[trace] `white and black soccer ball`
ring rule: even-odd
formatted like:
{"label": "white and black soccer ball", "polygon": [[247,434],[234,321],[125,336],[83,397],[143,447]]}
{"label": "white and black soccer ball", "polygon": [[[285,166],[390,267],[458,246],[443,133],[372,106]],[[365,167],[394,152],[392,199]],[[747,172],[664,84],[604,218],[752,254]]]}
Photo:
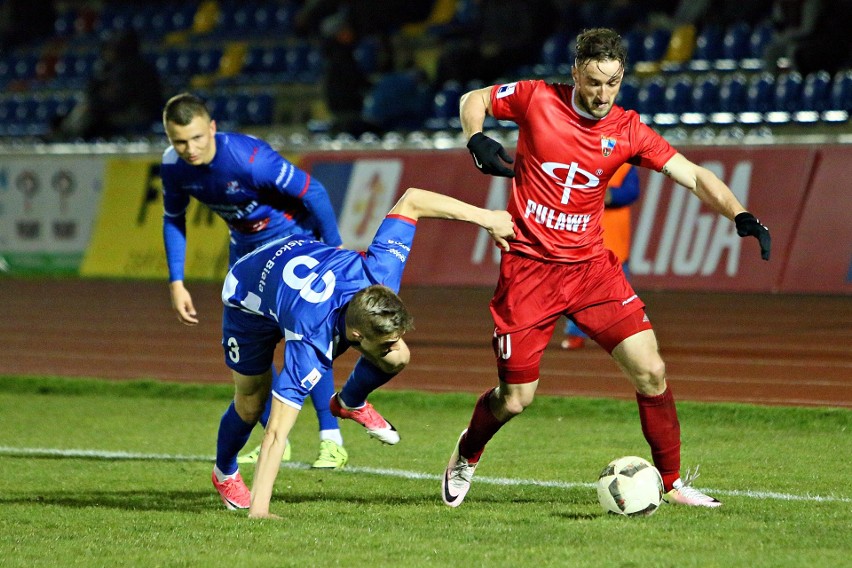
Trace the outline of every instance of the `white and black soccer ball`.
{"label": "white and black soccer ball", "polygon": [[663,491],[663,483],[659,471],[649,462],[642,458],[634,456],[627,456],[613,460],[602,470],[597,483],[597,493],[600,504],[607,511],[614,514],[629,516],[647,516],[653,514],[661,503]]}

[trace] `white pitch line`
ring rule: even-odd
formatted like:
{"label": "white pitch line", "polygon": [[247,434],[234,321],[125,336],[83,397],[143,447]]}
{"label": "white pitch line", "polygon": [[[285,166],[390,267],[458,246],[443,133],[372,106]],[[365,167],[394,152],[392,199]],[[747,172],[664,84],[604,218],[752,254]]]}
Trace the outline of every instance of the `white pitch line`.
{"label": "white pitch line", "polygon": [[[0,446],[0,455],[15,457],[58,457],[115,460],[180,461],[202,462],[215,462],[214,456],[163,454],[91,450],[36,448],[20,448]],[[747,490],[700,489],[708,493],[765,500],[832,502],[852,503],[852,498],[815,495],[798,495],[775,492]],[[524,486],[547,487],[569,490],[579,488],[594,489],[597,484],[586,482],[571,482],[477,476],[475,483],[505,486]],[[413,480],[441,480],[441,475],[423,473],[397,469],[347,466],[341,473],[378,475]],[[288,469],[310,469],[310,464],[299,462],[283,462],[280,467]]]}

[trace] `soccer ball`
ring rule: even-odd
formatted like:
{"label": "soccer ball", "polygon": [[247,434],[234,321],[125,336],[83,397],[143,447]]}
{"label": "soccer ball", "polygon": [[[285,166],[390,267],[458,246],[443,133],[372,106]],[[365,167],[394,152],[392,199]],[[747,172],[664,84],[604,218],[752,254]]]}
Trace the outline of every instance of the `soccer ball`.
{"label": "soccer ball", "polygon": [[597,484],[598,499],[602,507],[610,513],[628,516],[647,516],[653,514],[660,505],[663,491],[663,483],[659,471],[645,459],[633,455],[616,459],[609,463],[600,474]]}

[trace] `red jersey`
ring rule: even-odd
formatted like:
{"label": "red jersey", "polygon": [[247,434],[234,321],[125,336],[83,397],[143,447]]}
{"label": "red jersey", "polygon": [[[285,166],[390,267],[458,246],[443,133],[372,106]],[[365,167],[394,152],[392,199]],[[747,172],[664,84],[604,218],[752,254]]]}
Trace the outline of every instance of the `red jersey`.
{"label": "red jersey", "polygon": [[607,183],[623,163],[628,162],[659,171],[676,152],[662,137],[640,121],[638,114],[614,105],[606,117],[598,120],[581,115],[572,103],[573,87],[566,84],[549,84],[539,79],[493,86],[491,93],[492,112],[496,119],[514,121],[519,127],[512,191],[507,209],[512,214],[516,227],[516,237],[512,244],[513,251],[532,258],[565,263],[585,261],[603,254],[601,220]]}

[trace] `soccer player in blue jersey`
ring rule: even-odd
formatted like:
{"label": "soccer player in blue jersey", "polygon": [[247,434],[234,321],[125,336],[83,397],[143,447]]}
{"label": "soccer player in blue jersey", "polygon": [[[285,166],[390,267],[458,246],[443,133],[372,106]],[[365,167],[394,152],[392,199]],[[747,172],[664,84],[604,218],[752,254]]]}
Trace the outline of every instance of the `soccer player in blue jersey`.
{"label": "soccer player in blue jersey", "polygon": [[[171,145],[163,154],[161,170],[165,208],[163,234],[169,273],[171,300],[179,320],[186,325],[195,325],[199,321],[191,296],[184,284],[184,266],[186,246],[185,212],[192,196],[205,204],[228,223],[230,231],[229,267],[242,256],[268,242],[293,234],[313,236],[334,247],[342,245],[333,209],[325,189],[320,183],[285,159],[264,141],[244,134],[217,131],[203,100],[191,94],[185,93],[174,96],[166,103],[163,113],[164,127]],[[337,469],[346,465],[348,458],[336,418],[329,412],[329,400],[334,390],[334,384],[329,380],[316,385],[312,399],[319,420],[320,450],[313,468]],[[231,438],[245,415],[232,405],[225,412],[220,425],[220,437]],[[240,458],[241,463],[254,463],[259,448]],[[269,409],[260,419],[265,426]],[[284,459],[289,459],[289,447]]]}
{"label": "soccer player in blue jersey", "polygon": [[[474,223],[486,229],[498,245],[508,251],[508,240],[514,237],[513,223],[507,212],[481,209],[445,195],[414,188],[408,189],[383,221],[368,249],[363,253],[335,248],[302,234],[269,243],[239,260],[227,274],[222,294],[224,308],[222,345],[236,385],[235,404],[259,416],[267,392],[272,391],[272,405],[250,493],[237,470],[236,457],[240,445],[217,445],[216,468],[232,476],[216,489],[231,508],[249,508],[251,518],[278,518],[269,511],[273,487],[287,438],[305,399],[320,382],[331,375],[333,360],[350,347],[362,354],[345,384],[331,399],[332,413],[359,422],[371,436],[389,445],[399,442],[398,432],[365,400],[368,394],[398,374],[409,362],[410,352],[402,336],[413,328],[413,319],[397,294],[414,238],[417,220],[422,217],[452,219]],[[270,372],[276,345],[284,338],[284,365],[278,377]],[[246,423],[246,437],[252,427]]]}

